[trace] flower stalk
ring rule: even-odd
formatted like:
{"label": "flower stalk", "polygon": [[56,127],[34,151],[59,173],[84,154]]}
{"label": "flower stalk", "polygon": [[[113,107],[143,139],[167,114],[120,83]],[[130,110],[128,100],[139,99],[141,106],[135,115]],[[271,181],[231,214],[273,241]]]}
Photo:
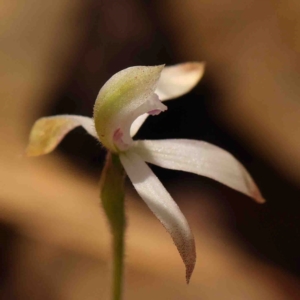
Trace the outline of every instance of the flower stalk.
{"label": "flower stalk", "polygon": [[100,185],[100,197],[104,211],[108,219],[112,234],[113,244],[112,242],[113,251],[112,282],[112,300],[121,300],[123,283],[124,249],[124,236],[126,225],[124,206],[124,181],[125,175],[124,170],[117,155],[108,152],[104,169],[101,176]]}

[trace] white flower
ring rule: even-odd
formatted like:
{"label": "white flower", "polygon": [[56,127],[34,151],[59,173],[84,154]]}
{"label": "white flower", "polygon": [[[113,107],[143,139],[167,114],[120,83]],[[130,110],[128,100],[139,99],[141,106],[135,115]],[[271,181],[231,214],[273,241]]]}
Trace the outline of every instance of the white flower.
{"label": "white flower", "polygon": [[68,132],[78,126],[84,127],[88,133],[96,138],[110,151],[118,155],[122,164],[132,183],[141,197],[164,226],[171,236],[186,266],[186,277],[188,281],[195,266],[196,256],[194,238],[187,221],[177,205],[161,183],[148,166],[146,162],[166,168],[190,172],[211,178],[251,197],[258,202],[265,202],[251,177],[245,169],[232,155],[216,146],[200,141],[182,139],[133,141],[132,138],[149,115],[155,115],[168,109],[161,101],[172,99],[185,94],[197,84],[204,72],[204,63],[186,63],[168,67],[160,66],[148,67],[140,66],[128,68],[117,73],[108,80],[99,92],[94,109],[94,119],[82,116],[64,115],[39,119],[35,124],[31,132],[27,155],[34,156],[49,153],[54,149]]}

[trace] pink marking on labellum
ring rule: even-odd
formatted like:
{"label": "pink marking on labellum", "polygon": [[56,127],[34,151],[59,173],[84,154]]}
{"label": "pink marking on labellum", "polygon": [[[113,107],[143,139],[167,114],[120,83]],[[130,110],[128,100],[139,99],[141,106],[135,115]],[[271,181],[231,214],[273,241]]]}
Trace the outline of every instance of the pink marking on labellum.
{"label": "pink marking on labellum", "polygon": [[113,140],[117,142],[120,142],[118,141],[122,140],[123,134],[122,130],[119,128],[117,129],[116,129],[113,135]]}
{"label": "pink marking on labellum", "polygon": [[161,110],[157,109],[156,109],[149,111],[148,114],[151,115],[157,115],[161,113]]}
{"label": "pink marking on labellum", "polygon": [[116,129],[113,135],[113,139],[115,143],[118,147],[119,148],[123,150],[129,146],[128,144],[123,141],[123,131],[119,128],[117,129]]}

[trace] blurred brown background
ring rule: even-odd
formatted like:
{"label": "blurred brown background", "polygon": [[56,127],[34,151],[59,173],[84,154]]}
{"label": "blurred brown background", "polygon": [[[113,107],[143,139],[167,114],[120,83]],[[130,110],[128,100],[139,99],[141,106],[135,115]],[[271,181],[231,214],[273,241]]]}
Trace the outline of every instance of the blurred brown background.
{"label": "blurred brown background", "polygon": [[244,164],[255,179],[268,203],[258,206],[248,198],[208,179],[184,173],[153,168],[180,206],[191,224],[197,243],[198,261],[190,285],[185,286],[183,265],[167,233],[128,184],[127,210],[128,218],[125,291],[123,299],[264,299],[299,299],[300,256],[299,229],[300,143],[300,6],[299,1],[259,0],[184,0],[147,1],[137,0],[56,0],[45,2],[34,0],[1,0],[0,5],[0,75],[1,79],[0,134],[1,139],[0,156],[0,299],[108,299],[109,289],[110,237],[105,219],[99,206],[98,183],[105,151],[81,129],[73,130],[53,154],[35,159],[27,159],[23,155],[30,129],[34,121],[41,116],[64,113],[90,115],[99,89],[112,74],[126,67],[134,65],[170,64],[194,60],[207,62],[207,71],[203,80],[192,93],[168,103],[169,110],[157,117],[151,117],[138,134],[140,139],[186,138],[206,140],[230,151]]}

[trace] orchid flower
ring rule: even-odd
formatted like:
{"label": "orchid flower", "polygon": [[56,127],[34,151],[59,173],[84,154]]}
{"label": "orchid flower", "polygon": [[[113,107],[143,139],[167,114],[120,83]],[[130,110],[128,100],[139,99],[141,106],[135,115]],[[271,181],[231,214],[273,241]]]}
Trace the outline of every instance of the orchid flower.
{"label": "orchid flower", "polygon": [[[149,115],[156,115],[168,109],[162,102],[168,100],[176,98],[188,92],[198,83],[204,72],[204,63],[185,63],[169,67],[160,66],[137,66],[128,68],[117,73],[108,80],[101,89],[96,99],[93,118],[71,115],[64,115],[41,118],[35,123],[31,132],[27,152],[28,156],[37,156],[51,152],[59,143],[68,132],[78,126],[82,126],[87,132],[98,140],[112,154],[114,158],[119,160],[119,164],[126,172],[137,192],[170,234],[181,256],[186,268],[186,278],[188,282],[195,266],[196,259],[195,242],[190,228],[186,219],[175,202],[159,180],[146,163],[153,164],[165,168],[189,172],[208,177],[251,197],[259,203],[265,202],[255,183],[247,171],[234,157],[224,150],[211,144],[201,141],[182,139],[156,140],[148,140],[134,141],[133,137]],[[116,188],[118,179],[114,181],[112,189]],[[111,172],[115,178],[119,176],[117,172]],[[105,181],[101,188],[105,190]]]}

